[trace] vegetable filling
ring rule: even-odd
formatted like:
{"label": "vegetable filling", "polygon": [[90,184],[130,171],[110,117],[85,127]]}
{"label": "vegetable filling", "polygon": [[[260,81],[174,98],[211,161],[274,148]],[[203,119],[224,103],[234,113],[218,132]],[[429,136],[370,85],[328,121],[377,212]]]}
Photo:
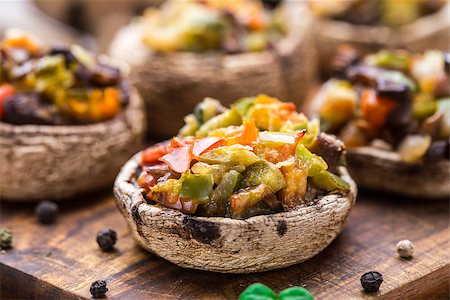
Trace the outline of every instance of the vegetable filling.
{"label": "vegetable filling", "polygon": [[278,8],[273,10],[265,9],[262,3],[256,0],[235,0],[231,1],[203,0],[191,0],[187,1],[167,0],[159,9],[151,8],[147,9],[141,21],[143,32],[142,38],[145,45],[155,51],[164,53],[179,51],[194,52],[219,51],[229,54],[233,54],[245,52],[259,52],[267,49],[271,44],[284,36],[286,31],[283,19],[283,11]]}
{"label": "vegetable filling", "polygon": [[5,37],[0,43],[0,121],[17,125],[29,124],[46,125],[71,125],[96,123],[108,120],[119,114],[128,105],[128,87],[119,69],[109,65],[95,60],[93,56],[81,47],[74,45],[70,47],[60,46],[45,49],[33,35],[17,30],[10,30],[5,32]]}
{"label": "vegetable filling", "polygon": [[355,59],[353,53],[351,61],[345,59],[345,52],[340,52],[338,76],[324,84],[319,92],[317,100],[320,108],[318,110],[323,131],[338,135],[348,148],[367,146],[372,146],[392,151],[396,151],[404,162],[415,162],[423,160],[449,159],[450,118],[450,89],[449,68],[450,58],[449,54],[431,49],[423,54],[414,54],[399,50],[382,50],[377,53]]}
{"label": "vegetable filling", "polygon": [[[310,121],[302,114],[297,112],[294,103],[285,103],[265,95],[241,99],[229,109],[225,109],[217,100],[207,98],[196,106],[195,113],[186,117],[186,124],[180,131],[180,135],[169,141],[155,145],[143,151],[141,158],[141,170],[137,177],[137,184],[142,188],[149,203],[156,204],[179,210],[184,213],[205,216],[218,216],[242,219],[256,215],[273,213],[292,210],[299,206],[313,204],[315,199],[330,193],[346,194],[349,190],[349,184],[335,173],[344,149],[342,143],[330,136],[319,133],[317,120]],[[322,156],[315,154],[313,149],[317,149]]]}

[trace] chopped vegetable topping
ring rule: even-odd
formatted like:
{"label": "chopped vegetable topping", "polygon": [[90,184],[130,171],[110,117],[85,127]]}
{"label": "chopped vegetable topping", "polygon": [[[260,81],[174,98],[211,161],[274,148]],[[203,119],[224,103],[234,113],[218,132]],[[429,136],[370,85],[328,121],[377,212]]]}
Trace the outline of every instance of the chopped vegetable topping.
{"label": "chopped vegetable topping", "polygon": [[16,30],[7,30],[0,44],[0,117],[3,122],[19,125],[26,124],[64,125],[87,124],[104,121],[115,117],[128,102],[128,94],[118,68],[97,62],[92,55],[78,46],[45,48],[30,34]]}
{"label": "chopped vegetable topping", "polygon": [[161,52],[187,51],[192,52],[200,52],[214,50],[220,50],[226,53],[232,54],[244,52],[256,52],[266,50],[270,43],[279,40],[285,33],[284,24],[281,9],[267,10],[260,1],[252,0],[219,1],[213,0],[192,0],[186,1],[168,0],[159,9],[153,8],[147,9],[141,19],[141,24],[143,28],[143,42],[154,51]]}
{"label": "chopped vegetable topping", "polygon": [[375,140],[382,140],[399,152],[401,158],[407,162],[416,162],[425,157],[436,159],[448,158],[447,151],[436,150],[436,145],[447,144],[450,136],[450,105],[449,74],[445,69],[445,54],[439,51],[431,50],[420,55],[401,50],[382,50],[377,53],[366,56],[359,63],[349,62],[347,66],[340,65],[340,80],[332,79],[322,86],[317,98],[319,106],[317,110],[320,117],[322,130],[338,135],[349,148],[369,145]]}
{"label": "chopped vegetable topping", "polygon": [[[346,193],[349,189],[349,185],[337,175],[330,172],[337,172],[337,165],[343,150],[342,143],[319,134],[319,124],[317,120],[310,121],[302,114],[296,112],[294,104],[281,102],[277,99],[262,95],[240,100],[229,109],[225,109],[216,100],[206,99],[196,107],[192,118],[186,118],[186,126],[180,131],[180,135],[167,142],[158,144],[143,151],[141,160],[142,170],[137,177],[137,183],[143,190],[149,202],[158,204],[190,214],[206,216],[222,216],[241,219],[260,214],[265,214],[291,210],[301,205],[306,205],[318,195],[330,193]],[[319,151],[331,162],[332,170],[322,157],[314,153],[312,149]],[[196,126],[186,130],[192,121],[195,117]]]}

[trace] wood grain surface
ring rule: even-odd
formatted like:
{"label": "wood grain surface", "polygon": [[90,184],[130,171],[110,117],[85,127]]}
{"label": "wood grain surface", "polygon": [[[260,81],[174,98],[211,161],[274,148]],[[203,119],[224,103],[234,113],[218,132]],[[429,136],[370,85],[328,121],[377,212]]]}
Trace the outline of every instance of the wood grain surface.
{"label": "wood grain surface", "polygon": [[[247,275],[226,275],[180,268],[139,248],[132,238],[124,220],[119,213],[109,192],[103,192],[86,198],[60,204],[60,211],[56,224],[48,226],[39,225],[33,214],[34,204],[14,204],[0,203],[0,227],[9,227],[14,233],[14,248],[0,254],[1,290],[1,299],[17,298],[24,299],[79,299],[90,298],[89,288],[91,283],[98,279],[105,279],[109,286],[108,299],[236,299],[248,284],[259,281],[278,291],[294,285],[307,287],[318,299],[447,299],[449,294],[449,205],[448,201],[430,202],[390,197],[385,195],[362,192],[342,234],[326,249],[316,257],[304,263],[281,270]],[[384,280],[380,290],[376,295],[364,294],[358,281],[363,273],[371,270],[382,272]],[[96,232],[104,228],[111,228],[119,232],[115,252],[105,253],[100,251],[95,241]],[[402,239],[409,239],[416,245],[415,257],[410,260],[399,259],[396,252],[396,243]]]}

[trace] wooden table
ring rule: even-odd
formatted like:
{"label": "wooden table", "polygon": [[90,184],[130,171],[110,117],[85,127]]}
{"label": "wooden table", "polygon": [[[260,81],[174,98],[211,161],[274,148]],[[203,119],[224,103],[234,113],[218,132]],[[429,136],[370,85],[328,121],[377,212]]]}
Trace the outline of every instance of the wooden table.
{"label": "wooden table", "polygon": [[[2,299],[12,298],[69,299],[90,298],[89,288],[91,283],[98,279],[105,279],[109,286],[108,299],[235,299],[249,284],[259,281],[277,290],[297,285],[306,287],[319,299],[369,299],[378,297],[388,299],[447,299],[449,292],[449,203],[445,201],[417,201],[371,193],[360,196],[343,232],[328,248],[316,257],[304,263],[281,270],[247,275],[218,274],[180,268],[139,248],[131,237],[125,222],[119,213],[109,192],[105,192],[60,204],[60,212],[56,225],[40,226],[33,215],[34,204],[18,205],[1,203],[1,227],[9,227],[14,233],[14,248],[0,255]],[[370,269],[383,273],[384,281],[378,294],[369,296],[362,291],[359,280],[361,275]],[[117,251],[110,253],[102,253],[95,242],[96,232],[104,228],[112,228],[118,232]],[[410,260],[400,259],[396,253],[396,243],[402,239],[409,239],[415,244],[416,250],[414,258]]]}

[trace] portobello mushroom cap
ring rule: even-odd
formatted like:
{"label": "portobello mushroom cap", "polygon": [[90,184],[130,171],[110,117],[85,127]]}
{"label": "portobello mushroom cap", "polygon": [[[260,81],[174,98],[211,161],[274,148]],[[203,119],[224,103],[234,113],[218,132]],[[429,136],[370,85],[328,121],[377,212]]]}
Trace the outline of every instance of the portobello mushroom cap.
{"label": "portobello mushroom cap", "polygon": [[422,52],[430,48],[448,51],[450,43],[450,37],[449,33],[450,27],[450,4],[447,4],[435,13],[428,15],[422,17],[409,24],[396,28],[392,28],[385,26],[378,26],[356,25],[347,22],[328,19],[326,18],[317,18],[316,42],[319,50],[319,56],[322,70],[326,73],[330,73],[332,59],[338,46],[342,44],[349,44],[359,50],[362,55],[384,48],[390,49],[395,48],[403,48],[415,52]]}
{"label": "portobello mushroom cap", "polygon": [[130,102],[126,109],[113,119],[96,124],[59,126],[55,125],[14,125],[0,122],[0,197],[7,201],[36,201],[42,199],[62,200],[86,192],[105,187],[112,183],[122,164],[141,148],[143,144],[145,118],[142,99],[134,88],[130,93]]}
{"label": "portobello mushroom cap", "polygon": [[384,150],[368,146],[351,149],[347,149],[346,161],[349,172],[358,185],[358,187],[384,191],[406,196],[430,199],[450,198],[450,161],[446,159],[442,159],[435,161],[428,161],[413,163],[407,163],[401,160],[400,155],[396,152]]}
{"label": "portobello mushroom cap", "polygon": [[228,105],[240,98],[248,95],[261,93],[300,104],[306,96],[309,88],[314,85],[316,77],[317,57],[311,30],[313,18],[306,8],[294,1],[285,1],[286,9],[287,35],[277,42],[269,49],[257,53],[227,54],[213,52],[201,53],[180,52],[160,54],[151,51],[141,41],[142,26],[138,23],[133,23],[120,30],[112,42],[110,49],[110,56],[128,63],[130,70],[130,77],[144,98],[147,112],[151,112],[152,116],[147,126],[149,135],[159,137],[169,137],[175,135],[183,123],[183,117],[191,112],[199,100],[207,96],[221,100],[223,105]]}
{"label": "portobello mushroom cap", "polygon": [[158,205],[147,204],[140,189],[133,183],[139,164],[141,153],[137,153],[122,169],[115,182],[114,191],[117,206],[127,221],[134,237],[143,248],[182,267],[225,273],[248,273],[264,271],[286,267],[306,260],[316,255],[331,243],[342,229],[351,209],[355,203],[357,191],[356,185],[343,166],[339,171],[342,176],[352,187],[346,195],[334,194],[327,195],[317,200],[314,205],[299,207],[292,211],[267,215],[259,215],[243,220],[220,217],[204,217],[192,216]]}

